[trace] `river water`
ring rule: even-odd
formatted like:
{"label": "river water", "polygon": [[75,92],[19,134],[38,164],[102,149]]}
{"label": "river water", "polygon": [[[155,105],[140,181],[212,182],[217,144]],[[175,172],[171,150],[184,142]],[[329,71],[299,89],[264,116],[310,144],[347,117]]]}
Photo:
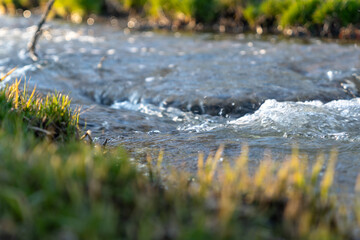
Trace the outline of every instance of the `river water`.
{"label": "river water", "polygon": [[360,167],[360,100],[359,96],[360,76],[360,47],[353,43],[343,44],[315,40],[285,40],[275,36],[259,37],[252,35],[230,35],[146,32],[131,32],[106,24],[97,24],[93,26],[79,25],[57,22],[51,22],[42,37],[38,50],[41,60],[35,64],[26,55],[26,46],[33,33],[38,18],[23,19],[0,16],[0,72],[4,73],[17,65],[17,70],[5,80],[6,84],[25,75],[31,86],[36,86],[43,93],[58,91],[69,94],[73,100],[73,106],[82,106],[81,125],[90,130],[99,143],[108,138],[110,145],[123,145],[135,156],[142,156],[147,152],[156,152],[161,148],[165,150],[164,165],[196,172],[198,153],[215,151],[221,143],[226,146],[224,161],[229,161],[239,155],[243,144],[250,145],[250,168],[256,166],[265,156],[270,155],[274,161],[282,161],[295,145],[313,162],[319,152],[329,153],[335,147],[339,153],[335,186],[338,192],[352,192]]}

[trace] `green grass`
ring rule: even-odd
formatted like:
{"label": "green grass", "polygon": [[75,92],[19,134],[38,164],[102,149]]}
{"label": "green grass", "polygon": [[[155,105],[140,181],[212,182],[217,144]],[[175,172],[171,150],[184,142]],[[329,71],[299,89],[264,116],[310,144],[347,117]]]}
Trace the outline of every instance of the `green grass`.
{"label": "green grass", "polygon": [[[360,221],[346,221],[348,216],[337,203],[330,190],[335,172],[336,151],[332,152],[329,161],[325,161],[324,156],[320,155],[316,163],[311,167],[295,148],[292,156],[280,163],[265,159],[253,174],[248,173],[248,148],[244,145],[240,157],[232,162],[228,161],[220,162],[224,148],[220,147],[217,152],[209,155],[205,161],[204,155],[199,155],[197,174],[191,174],[173,169],[167,169],[167,174],[162,174],[163,153],[159,152],[159,158],[154,160],[149,157],[145,163],[147,168],[139,170],[137,161],[130,161],[122,148],[108,149],[87,144],[79,140],[72,131],[62,131],[66,129],[78,130],[77,126],[78,112],[70,109],[68,97],[59,94],[42,97],[34,91],[28,95],[24,89],[19,91],[19,81],[0,91],[0,239],[219,239],[267,239],[351,239],[351,231],[359,227]],[[62,130],[56,135],[38,135],[39,129],[50,132],[56,126]],[[360,207],[355,207],[353,213],[360,219]],[[327,170],[322,170],[325,164]],[[360,180],[357,188],[360,190]]]}
{"label": "green grass", "polygon": [[[21,81],[16,80],[14,84],[7,86],[5,90],[2,90],[0,94],[2,110],[1,116],[4,120],[1,124],[8,124],[2,128],[9,129],[15,127],[10,123],[8,123],[7,116],[13,117],[18,115],[26,124],[22,126],[31,131],[35,132],[37,137],[44,138],[48,138],[57,141],[68,141],[77,137],[78,133],[78,129],[79,111],[72,111],[70,108],[70,98],[61,94],[55,94],[42,97],[35,92],[35,87],[30,93],[25,82],[21,91],[20,89]],[[13,114],[9,116],[8,111]],[[5,78],[4,76],[1,80]]]}
{"label": "green grass", "polygon": [[263,1],[260,6],[260,12],[269,18],[277,18],[282,15],[285,10],[289,8],[289,7],[292,2],[292,0],[266,0],[268,1]]}
{"label": "green grass", "polygon": [[335,22],[339,23],[342,26],[346,26],[350,24],[360,24],[360,16],[359,12],[360,8],[360,1],[356,0],[350,0],[346,1],[338,0],[329,0],[322,3],[313,14],[313,18],[314,22],[320,24],[324,22],[334,23]]}
{"label": "green grass", "polygon": [[247,22],[252,28],[256,27],[257,23],[257,20],[260,14],[258,7],[254,5],[249,5],[244,9],[243,14],[243,16]]}
{"label": "green grass", "polygon": [[[249,26],[253,29],[259,26],[275,29],[279,27],[292,27],[301,26],[309,29],[315,31],[326,24],[334,24],[338,31],[340,27],[345,27],[351,24],[359,27],[360,21],[359,11],[360,7],[360,0],[247,0],[113,0],[118,2],[125,12],[137,13],[140,16],[164,22],[183,21],[181,22],[188,23],[194,20],[198,23],[213,24],[211,23],[219,22],[221,18],[231,18],[239,24],[244,24]],[[100,14],[106,14],[105,0],[56,0],[54,8],[56,14],[63,17],[68,17],[75,22],[79,22],[91,13]],[[20,8],[27,9],[45,5],[46,0],[0,0],[0,8],[2,6],[10,12],[15,12],[15,9]]]}
{"label": "green grass", "polygon": [[318,0],[305,0],[303,1],[296,1],[289,5],[289,7],[284,13],[281,17],[280,24],[281,25],[285,27],[286,26],[299,25],[305,26],[309,26],[313,22],[312,17],[314,13],[322,1]]}

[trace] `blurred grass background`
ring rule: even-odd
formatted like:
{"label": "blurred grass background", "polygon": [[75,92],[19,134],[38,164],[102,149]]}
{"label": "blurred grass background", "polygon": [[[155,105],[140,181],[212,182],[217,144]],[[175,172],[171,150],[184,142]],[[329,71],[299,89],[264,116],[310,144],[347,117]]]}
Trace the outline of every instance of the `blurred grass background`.
{"label": "blurred grass background", "polygon": [[[218,21],[222,18],[228,18],[234,21],[243,22],[253,28],[257,26],[267,26],[283,28],[289,26],[296,26],[301,25],[310,28],[325,24],[340,28],[351,24],[359,26],[360,22],[360,0],[57,0],[54,7],[58,15],[65,17],[71,14],[77,14],[83,17],[92,13],[97,14],[109,14],[109,9],[116,5],[121,11],[131,13],[136,13],[142,16],[154,19],[165,18],[171,21],[178,20],[188,22],[191,20],[202,23],[213,23]],[[14,12],[16,8],[29,9],[45,5],[47,0],[0,0],[0,3],[3,7],[3,11]]]}

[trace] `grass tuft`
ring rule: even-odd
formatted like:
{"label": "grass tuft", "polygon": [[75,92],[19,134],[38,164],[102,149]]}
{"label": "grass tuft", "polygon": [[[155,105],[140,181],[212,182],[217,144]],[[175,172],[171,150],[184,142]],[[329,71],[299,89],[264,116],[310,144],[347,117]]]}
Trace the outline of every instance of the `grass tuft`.
{"label": "grass tuft", "polygon": [[28,94],[26,81],[20,91],[21,81],[16,79],[14,84],[11,85],[0,91],[0,102],[5,106],[2,115],[7,116],[7,111],[18,115],[25,123],[27,129],[33,131],[39,137],[45,137],[52,140],[59,141],[67,141],[78,136],[79,109],[72,111],[70,106],[71,102],[70,98],[60,93],[47,95],[47,96],[43,98],[38,94],[36,94],[36,87]]}

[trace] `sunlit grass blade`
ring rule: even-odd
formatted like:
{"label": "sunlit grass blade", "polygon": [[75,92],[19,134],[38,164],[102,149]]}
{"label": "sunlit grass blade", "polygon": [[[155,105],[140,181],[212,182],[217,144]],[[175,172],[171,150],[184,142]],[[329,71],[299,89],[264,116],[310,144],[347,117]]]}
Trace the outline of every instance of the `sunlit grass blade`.
{"label": "sunlit grass blade", "polygon": [[2,82],[4,80],[14,72],[17,68],[18,67],[14,67],[14,68],[10,70],[10,71],[0,78],[0,82]]}
{"label": "sunlit grass blade", "polygon": [[315,164],[312,169],[311,178],[311,185],[315,185],[318,180],[319,176],[320,173],[324,165],[325,159],[325,157],[323,153],[321,153],[317,158],[317,160]]}
{"label": "sunlit grass blade", "polygon": [[30,96],[27,101],[26,106],[28,108],[30,108],[31,103],[32,105],[34,95],[36,91],[36,86],[35,86]]}
{"label": "sunlit grass blade", "polygon": [[337,152],[336,150],[332,150],[330,156],[329,162],[323,178],[321,184],[320,188],[321,196],[323,200],[327,198],[329,191],[331,185],[332,185],[334,177],[335,172],[335,168],[337,157]]}

